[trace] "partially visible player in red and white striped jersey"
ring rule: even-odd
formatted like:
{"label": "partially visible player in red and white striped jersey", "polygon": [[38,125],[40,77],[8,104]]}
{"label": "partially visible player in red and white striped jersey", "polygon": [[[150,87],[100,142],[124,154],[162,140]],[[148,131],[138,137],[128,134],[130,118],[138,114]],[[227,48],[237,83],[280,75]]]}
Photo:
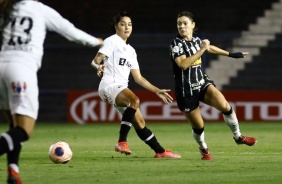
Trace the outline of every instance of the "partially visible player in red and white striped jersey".
{"label": "partially visible player in red and white striped jersey", "polygon": [[95,47],[103,44],[103,40],[92,36],[78,29],[71,23],[53,9],[35,0],[2,0],[0,3],[1,26],[0,24],[1,36],[0,69],[0,109],[8,118],[11,124],[10,129],[2,134],[0,138],[0,155],[7,153],[8,157],[8,183],[22,183],[18,174],[19,170],[18,164],[21,147],[21,143],[29,139],[32,133],[38,114],[39,103],[38,96],[37,71],[40,69],[43,55],[43,45],[47,31],[51,31],[56,32],[69,40],[86,46]]}

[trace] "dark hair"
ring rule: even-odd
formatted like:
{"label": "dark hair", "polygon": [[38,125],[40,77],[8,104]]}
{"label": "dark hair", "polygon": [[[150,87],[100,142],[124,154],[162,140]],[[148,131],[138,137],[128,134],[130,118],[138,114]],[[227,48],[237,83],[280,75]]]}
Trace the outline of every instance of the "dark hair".
{"label": "dark hair", "polygon": [[193,16],[194,18],[193,14],[187,11],[183,11],[179,13],[177,17],[178,18],[184,16],[188,17],[193,23],[194,21],[194,20]]}
{"label": "dark hair", "polygon": [[1,28],[5,26],[9,21],[10,19],[10,15],[13,8],[13,5],[17,2],[19,1],[17,0],[1,0],[0,3],[0,16],[2,20],[1,24]]}
{"label": "dark hair", "polygon": [[121,11],[123,12],[120,12],[113,17],[113,22],[111,24],[112,29],[115,31],[115,25],[116,25],[120,22],[121,18],[125,17],[129,17],[131,20],[131,16],[125,11]]}
{"label": "dark hair", "polygon": [[125,11],[121,11],[123,12],[120,12],[116,15],[114,16],[113,21],[113,25],[117,25],[120,21],[122,17],[129,17],[131,20],[131,16]]}
{"label": "dark hair", "polygon": [[[2,19],[0,23],[0,29],[6,26],[10,20],[11,17],[10,16],[14,4],[20,1],[23,1],[21,0],[0,0],[0,19]],[[39,0],[34,0],[37,1]]]}

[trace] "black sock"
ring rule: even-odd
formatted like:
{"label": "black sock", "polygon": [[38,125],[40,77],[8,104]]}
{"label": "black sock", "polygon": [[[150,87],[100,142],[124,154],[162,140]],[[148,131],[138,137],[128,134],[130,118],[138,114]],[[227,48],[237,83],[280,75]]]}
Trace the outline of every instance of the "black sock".
{"label": "black sock", "polygon": [[133,121],[136,111],[136,110],[130,107],[127,107],[124,112],[122,118],[121,126],[120,127],[119,138],[118,142],[126,142],[127,138],[127,136],[131,128],[131,122]]}
{"label": "black sock", "polygon": [[194,133],[198,135],[201,135],[204,130],[204,127],[200,129],[192,128]]}
{"label": "black sock", "polygon": [[153,149],[156,153],[163,153],[165,150],[158,142],[156,138],[152,132],[145,126],[143,129],[135,129],[137,134],[141,140],[142,140]]}
{"label": "black sock", "polygon": [[13,123],[9,123],[9,129],[10,131],[13,127],[14,129],[14,127]]}
{"label": "black sock", "polygon": [[227,115],[227,116],[231,114],[232,114],[233,111],[232,106],[229,111],[226,112],[222,112],[222,114]]}
{"label": "black sock", "polygon": [[14,147],[16,148],[12,151],[7,153],[7,158],[8,164],[13,164],[11,163],[18,165],[19,165],[19,159],[22,146],[20,143],[20,146]]}
{"label": "black sock", "polygon": [[[11,160],[17,163],[18,161],[19,153],[21,149],[21,142],[28,140],[28,136],[26,132],[22,128],[18,127],[10,129],[8,132],[3,133],[0,139],[0,155],[5,154],[3,153],[8,153],[8,163],[10,163],[9,160]],[[11,157],[10,155],[11,153]]]}
{"label": "black sock", "polygon": [[127,140],[127,136],[131,128],[131,125],[125,124],[121,124],[120,128],[119,137],[118,143],[119,142],[126,142]]}
{"label": "black sock", "polygon": [[3,136],[3,134],[0,138],[0,156],[3,155],[3,154],[8,152],[9,150],[8,144],[6,140]]}

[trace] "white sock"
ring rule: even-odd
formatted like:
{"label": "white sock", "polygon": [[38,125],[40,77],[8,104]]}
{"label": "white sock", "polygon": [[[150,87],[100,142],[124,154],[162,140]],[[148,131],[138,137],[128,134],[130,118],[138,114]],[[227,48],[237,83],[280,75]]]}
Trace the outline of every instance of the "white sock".
{"label": "white sock", "polygon": [[194,139],[195,139],[198,144],[201,150],[202,149],[207,149],[207,143],[206,145],[204,137],[204,133],[203,131],[201,135],[196,134],[192,129],[192,135]]}
{"label": "white sock", "polygon": [[223,113],[223,117],[225,122],[229,127],[231,130],[233,134],[235,139],[237,140],[241,135],[240,131],[239,126],[238,120],[236,116],[236,114],[234,111],[229,115],[224,115]]}
{"label": "white sock", "polygon": [[19,169],[18,165],[14,164],[9,164],[9,168],[10,166],[15,172],[19,173]]}

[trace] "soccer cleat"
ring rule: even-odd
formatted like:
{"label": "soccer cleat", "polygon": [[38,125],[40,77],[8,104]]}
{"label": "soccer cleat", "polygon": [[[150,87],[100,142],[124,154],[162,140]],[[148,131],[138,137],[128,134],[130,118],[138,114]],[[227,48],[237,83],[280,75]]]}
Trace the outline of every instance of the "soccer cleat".
{"label": "soccer cleat", "polygon": [[163,153],[155,153],[157,154],[153,157],[156,158],[181,158],[181,156],[177,154],[172,153],[170,149],[165,150]]}
{"label": "soccer cleat", "polygon": [[118,142],[115,146],[115,151],[117,152],[124,153],[126,155],[130,155],[132,153],[130,149],[128,147],[127,142]]}
{"label": "soccer cleat", "polygon": [[251,146],[255,145],[257,142],[256,138],[252,137],[245,136],[241,135],[237,140],[234,138],[235,142],[239,145],[240,144],[247,144],[245,145]]}
{"label": "soccer cleat", "polygon": [[201,156],[201,160],[212,160],[212,157],[207,147],[207,149],[200,149],[199,147],[199,149]]}
{"label": "soccer cleat", "polygon": [[8,169],[8,176],[7,183],[10,184],[23,184],[23,183],[20,178],[19,173],[18,173],[13,169],[10,167]]}

